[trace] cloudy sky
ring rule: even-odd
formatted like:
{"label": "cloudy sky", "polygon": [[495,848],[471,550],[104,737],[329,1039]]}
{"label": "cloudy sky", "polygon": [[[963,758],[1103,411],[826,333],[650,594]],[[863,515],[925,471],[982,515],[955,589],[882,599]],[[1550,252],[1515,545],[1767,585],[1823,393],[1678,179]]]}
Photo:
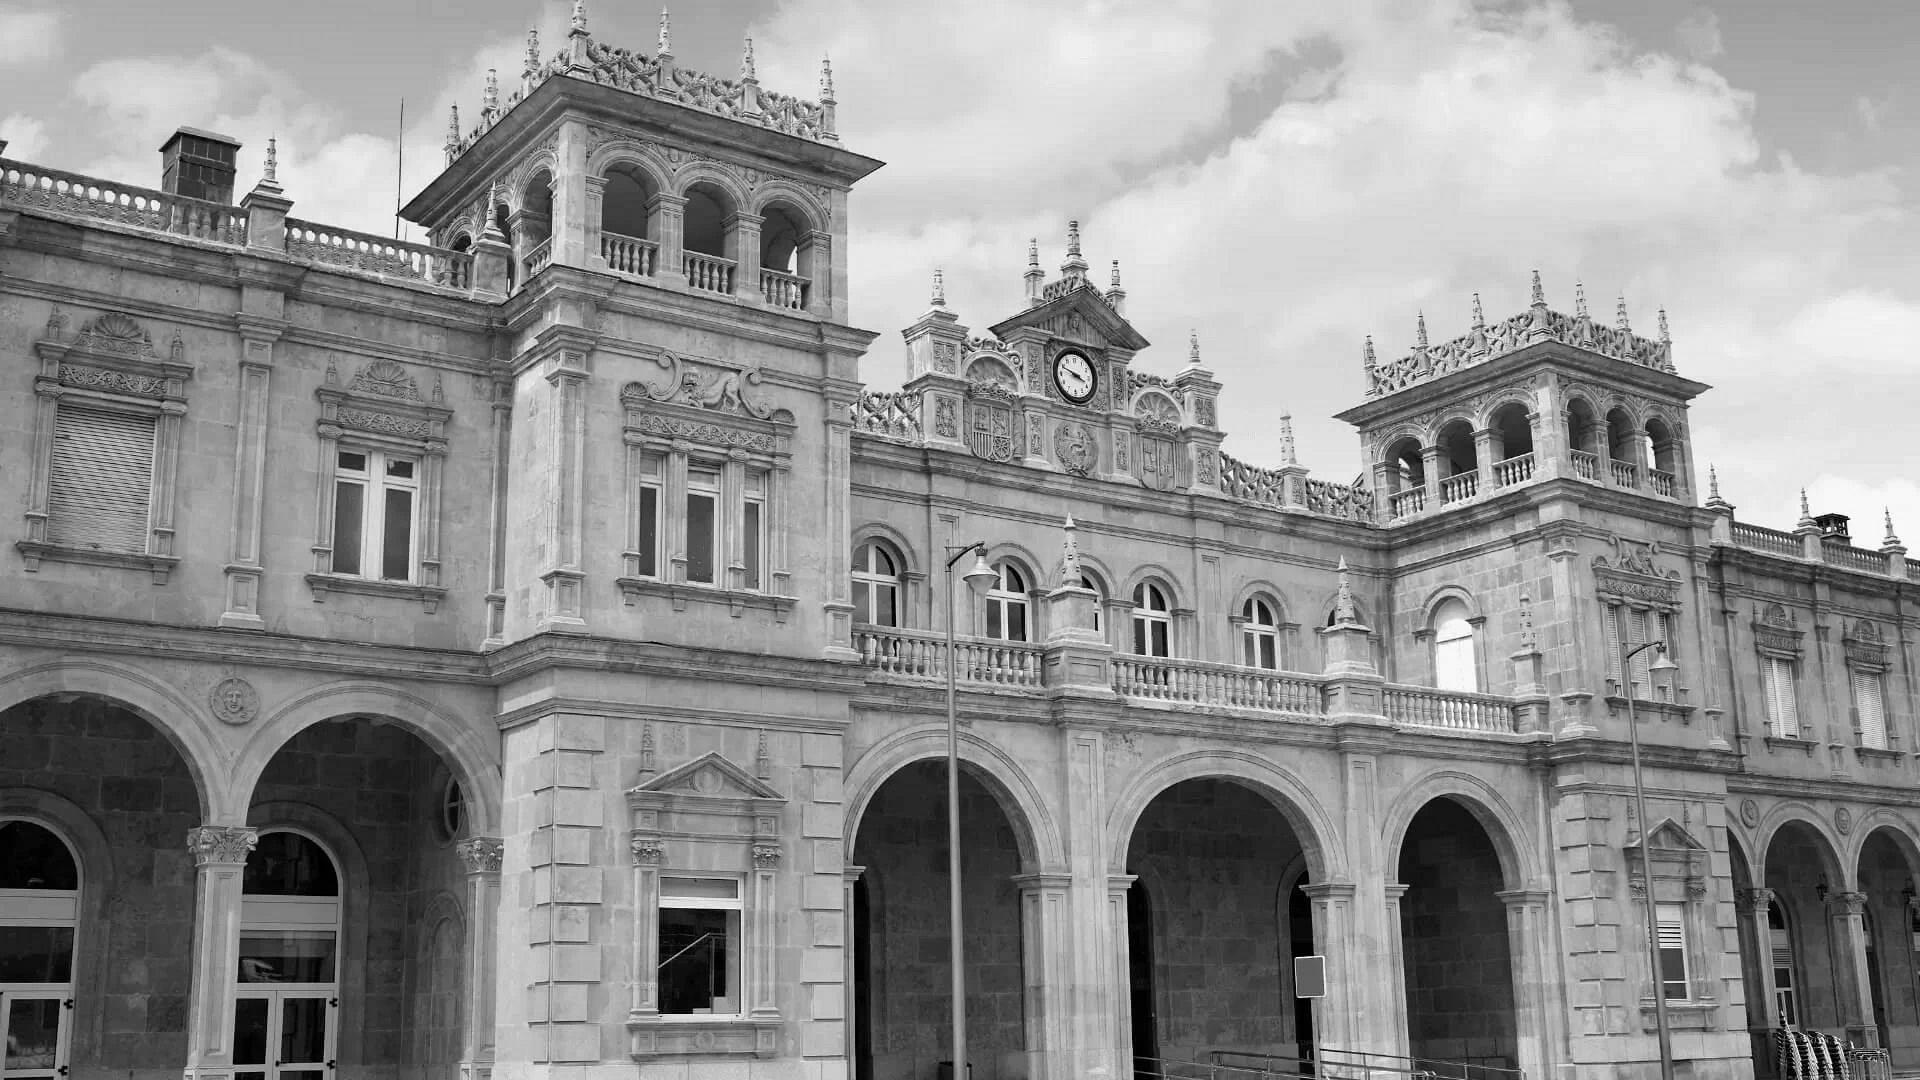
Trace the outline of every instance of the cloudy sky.
{"label": "cloudy sky", "polygon": [[[1576,279],[1602,314],[1622,292],[1639,330],[1669,310],[1679,371],[1717,387],[1694,406],[1696,460],[1715,463],[1742,520],[1790,528],[1804,485],[1818,512],[1853,513],[1857,543],[1877,545],[1882,505],[1920,542],[1920,482],[1908,466],[1920,388],[1920,237],[1910,179],[1920,153],[1920,80],[1908,60],[1920,37],[1920,6],[1873,0],[1757,0],[1690,7],[1685,0],[1345,0],[968,0],[703,0],[672,16],[679,64],[729,74],[752,35],[763,86],[815,97],[820,56],[834,58],[843,145],[890,162],[854,193],[852,255],[855,323],[884,332],[865,368],[870,385],[896,386],[903,372],[896,331],[922,311],[932,266],[944,265],[950,306],[977,329],[1017,310],[1027,237],[1037,235],[1050,272],[1062,259],[1065,221],[1078,217],[1094,266],[1121,259],[1133,320],[1156,344],[1137,363],[1167,374],[1181,366],[1190,327],[1227,390],[1228,451],[1260,464],[1277,461],[1276,417],[1293,412],[1302,461],[1323,478],[1349,481],[1361,466],[1356,436],[1329,415],[1359,400],[1362,337],[1373,334],[1384,357],[1404,354],[1421,308],[1437,340],[1463,332],[1477,290],[1491,319],[1521,310],[1535,266],[1555,307],[1570,311]],[[302,218],[390,232],[399,102],[406,99],[405,190],[411,197],[438,162],[449,102],[473,119],[487,66],[512,81],[530,24],[553,46],[566,25],[566,6],[511,0],[170,2],[161,13],[95,0],[0,6],[0,133],[13,159],[157,185],[159,142],[181,123],[240,137],[243,187],[256,177],[266,135],[279,136],[280,177]],[[658,15],[639,4],[588,3],[589,26],[601,41],[650,49]]]}

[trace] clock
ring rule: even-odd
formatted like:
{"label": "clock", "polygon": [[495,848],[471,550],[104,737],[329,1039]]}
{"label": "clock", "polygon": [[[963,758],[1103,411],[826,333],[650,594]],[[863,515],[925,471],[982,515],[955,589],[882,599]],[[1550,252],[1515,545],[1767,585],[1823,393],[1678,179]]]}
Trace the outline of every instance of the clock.
{"label": "clock", "polygon": [[1071,351],[1058,354],[1053,362],[1053,376],[1055,384],[1062,396],[1073,405],[1084,405],[1093,398],[1097,385],[1097,374],[1093,363],[1084,355]]}

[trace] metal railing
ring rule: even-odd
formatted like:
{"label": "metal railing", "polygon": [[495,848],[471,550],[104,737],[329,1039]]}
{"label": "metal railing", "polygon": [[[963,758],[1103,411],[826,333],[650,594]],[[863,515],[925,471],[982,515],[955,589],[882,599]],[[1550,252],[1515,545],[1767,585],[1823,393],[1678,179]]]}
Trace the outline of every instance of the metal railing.
{"label": "metal railing", "polygon": [[[1208,1066],[1261,1076],[1317,1076],[1327,1080],[1387,1080],[1398,1077],[1413,1080],[1526,1080],[1525,1071],[1503,1064],[1494,1064],[1486,1059],[1442,1060],[1321,1047],[1314,1050],[1312,1058],[1304,1059],[1289,1055],[1230,1051],[1210,1051]],[[1228,1074],[1219,1080],[1234,1080]]]}

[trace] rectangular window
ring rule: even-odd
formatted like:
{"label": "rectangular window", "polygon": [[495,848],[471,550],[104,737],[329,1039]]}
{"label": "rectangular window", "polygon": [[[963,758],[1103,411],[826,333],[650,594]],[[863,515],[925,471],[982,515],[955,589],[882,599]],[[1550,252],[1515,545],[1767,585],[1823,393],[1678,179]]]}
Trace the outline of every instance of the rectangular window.
{"label": "rectangular window", "polygon": [[336,456],[334,482],[335,487],[332,572],[348,576],[364,576],[386,581],[409,582],[414,577],[417,497],[419,489],[418,461],[371,450],[341,449]]}
{"label": "rectangular window", "polygon": [[1668,1001],[1685,1001],[1690,999],[1690,989],[1685,928],[1685,908],[1679,904],[1657,904],[1656,908],[1657,938],[1662,993]]}
{"label": "rectangular window", "polygon": [[738,1016],[742,1011],[741,999],[742,906],[739,880],[729,878],[662,877],[661,881],[658,926],[658,976],[660,1012],[664,1015],[701,1015]]}
{"label": "rectangular window", "polygon": [[652,455],[645,455],[641,458],[636,531],[636,552],[638,556],[638,575],[648,577],[659,577],[659,546],[661,530],[660,518],[662,483],[661,470],[662,458]]}
{"label": "rectangular window", "polygon": [[690,469],[688,473],[686,503],[686,531],[687,581],[711,584],[716,583],[717,511],[720,488],[720,478],[717,472],[705,469]]}
{"label": "rectangular window", "polygon": [[1776,1001],[1780,1017],[1783,1023],[1791,1025],[1797,1022],[1793,955],[1788,929],[1774,925],[1770,929],[1769,938],[1776,990]]}
{"label": "rectangular window", "polygon": [[147,552],[156,439],[156,417],[63,403],[55,411],[53,450],[47,490],[47,539],[53,544],[87,550],[141,554]]}
{"label": "rectangular window", "polygon": [[1274,634],[1258,631],[1244,631],[1243,636],[1246,666],[1272,670],[1277,668],[1277,638]]}
{"label": "rectangular window", "polygon": [[1436,689],[1465,692],[1477,692],[1479,687],[1473,637],[1469,635],[1438,642],[1435,647]]}
{"label": "rectangular window", "polygon": [[743,588],[751,590],[763,589],[767,487],[767,475],[763,472],[748,472],[745,477],[742,536],[744,573]]}
{"label": "rectangular window", "polygon": [[1623,654],[1622,617],[1622,608],[1618,605],[1608,605],[1605,612],[1606,669],[1608,678],[1614,682],[1617,692],[1623,692],[1625,688],[1622,676],[1621,659]]}
{"label": "rectangular window", "polygon": [[[1632,657],[1630,677],[1632,696],[1638,700],[1649,700],[1651,683],[1650,670],[1653,649],[1643,649]],[[1648,643],[1649,612],[1644,609],[1630,609],[1629,617],[1630,649]]]}
{"label": "rectangular window", "polygon": [[1889,748],[1884,709],[1883,676],[1877,672],[1859,669],[1850,669],[1854,705],[1858,719],[1859,744],[1864,747],[1883,750]]}
{"label": "rectangular window", "polygon": [[1767,722],[1771,735],[1781,738],[1800,738],[1793,665],[1791,660],[1770,656],[1762,658],[1763,670],[1763,685]]}

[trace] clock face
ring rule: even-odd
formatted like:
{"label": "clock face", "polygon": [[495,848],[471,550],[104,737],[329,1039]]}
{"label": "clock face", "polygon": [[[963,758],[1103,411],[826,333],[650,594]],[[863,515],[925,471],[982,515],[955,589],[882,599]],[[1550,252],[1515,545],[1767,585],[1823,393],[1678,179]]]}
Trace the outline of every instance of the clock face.
{"label": "clock face", "polygon": [[1063,397],[1073,404],[1086,404],[1093,396],[1098,382],[1094,366],[1085,356],[1074,352],[1063,352],[1054,359],[1053,368],[1055,383]]}

